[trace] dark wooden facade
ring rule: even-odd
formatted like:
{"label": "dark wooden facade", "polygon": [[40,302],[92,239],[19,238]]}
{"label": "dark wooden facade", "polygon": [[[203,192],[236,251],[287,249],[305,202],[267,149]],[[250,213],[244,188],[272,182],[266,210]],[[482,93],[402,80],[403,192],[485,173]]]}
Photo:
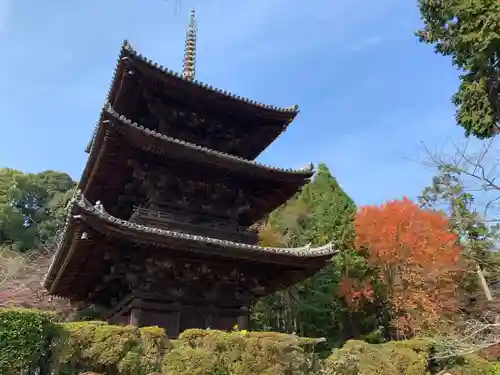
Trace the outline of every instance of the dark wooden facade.
{"label": "dark wooden facade", "polygon": [[258,104],[185,79],[151,63],[136,53],[125,42],[111,89],[88,149],[89,157],[80,181],[78,193],[71,203],[64,235],[45,281],[45,286],[51,294],[98,306],[112,323],[140,325],[158,325],[165,328],[170,338],[187,328],[231,329],[237,323],[242,329],[247,326],[249,306],[260,297],[293,284],[317,272],[335,252],[331,245],[314,248],[282,249],[257,246],[257,234],[252,225],[288,199],[313,175],[312,167],[299,170],[286,170],[262,165],[251,160],[270,144],[297,114],[297,108],[284,109]]}

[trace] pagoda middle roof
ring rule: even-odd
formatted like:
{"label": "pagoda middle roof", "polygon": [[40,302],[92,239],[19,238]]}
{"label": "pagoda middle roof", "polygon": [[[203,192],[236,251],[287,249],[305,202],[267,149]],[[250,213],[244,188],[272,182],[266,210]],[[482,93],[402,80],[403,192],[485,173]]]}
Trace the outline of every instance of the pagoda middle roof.
{"label": "pagoda middle roof", "polygon": [[[90,228],[108,237],[155,247],[164,248],[166,252],[172,249],[189,253],[213,254],[230,258],[245,259],[265,263],[291,264],[299,268],[320,268],[338,252],[331,243],[316,247],[306,246],[295,248],[266,247],[207,237],[151,227],[131,222],[117,218],[94,206],[78,191],[68,205],[68,211],[65,229],[53,260],[46,275],[44,283],[46,288],[50,290],[60,274],[65,272],[64,267],[79,257],[78,250],[78,243],[87,241],[81,237],[81,233],[84,228]],[[86,257],[88,254],[79,254]]]}
{"label": "pagoda middle roof", "polygon": [[[103,109],[90,154],[78,185],[85,195],[93,201],[99,199],[107,202],[108,209],[113,212],[114,203],[109,203],[104,197],[102,192],[107,189],[106,180],[116,187],[113,194],[110,190],[107,196],[119,194],[121,185],[116,178],[111,180],[107,177],[109,172],[118,173],[119,168],[127,168],[124,159],[119,157],[118,147],[124,148],[132,147],[144,155],[154,156],[156,163],[167,162],[172,159],[194,164],[202,165],[220,170],[235,171],[249,176],[253,179],[257,179],[268,187],[261,192],[261,197],[271,199],[259,199],[257,206],[252,206],[249,218],[257,220],[295,194],[309,179],[313,174],[313,165],[300,169],[284,169],[265,165],[170,137],[152,130],[148,129],[121,116],[108,105]],[[128,178],[120,172],[123,176],[118,178]]]}
{"label": "pagoda middle roof", "polygon": [[[113,103],[118,94],[121,83],[121,76],[126,68],[127,64],[133,64],[143,68],[156,79],[173,82],[180,91],[186,90],[191,98],[207,101],[221,107],[233,108],[230,110],[242,113],[248,116],[252,116],[259,120],[270,119],[274,119],[278,125],[275,130],[266,129],[266,135],[262,134],[259,139],[261,144],[255,146],[250,150],[243,151],[243,156],[253,160],[264,149],[281,133],[285,130],[299,112],[299,107],[295,105],[287,107],[281,107],[273,105],[265,104],[243,97],[201,82],[197,80],[188,79],[181,74],[154,62],[138,52],[137,52],[126,39],[123,43],[114,72],[112,82],[107,95],[107,102]],[[91,141],[86,150],[89,151]]]}
{"label": "pagoda middle roof", "polygon": [[[229,166],[236,169],[242,169],[255,175],[265,175],[273,179],[284,180],[308,179],[314,174],[314,166],[310,162],[306,167],[297,169],[289,168],[282,168],[268,165],[198,145],[163,134],[147,128],[142,125],[132,121],[124,116],[118,113],[107,103],[103,109],[97,131],[90,149],[91,152],[97,152],[103,137],[105,136],[106,131],[113,129],[122,134],[127,141],[146,152],[161,155],[178,155],[181,157],[212,164]],[[85,179],[90,171],[86,167],[81,181]]]}

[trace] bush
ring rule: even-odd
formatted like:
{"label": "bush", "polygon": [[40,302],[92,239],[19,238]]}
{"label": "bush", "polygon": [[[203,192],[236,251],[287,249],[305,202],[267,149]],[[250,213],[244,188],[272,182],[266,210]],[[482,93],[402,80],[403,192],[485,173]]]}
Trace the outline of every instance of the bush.
{"label": "bush", "polygon": [[443,369],[450,370],[453,374],[462,375],[496,375],[494,364],[476,355],[469,355],[431,361],[433,350],[433,341],[421,339],[402,341],[395,341],[382,344],[369,344],[365,342],[354,340],[348,341],[343,348],[334,350],[325,362],[322,371],[323,375],[426,375],[436,373]]}
{"label": "bush", "polygon": [[5,375],[31,374],[38,373],[42,374],[46,373],[51,366],[54,352],[60,331],[54,321],[54,315],[44,312],[36,310],[18,309],[0,309],[0,374]]}
{"label": "bush", "polygon": [[441,366],[440,367],[448,369],[455,374],[460,375],[496,375],[496,367],[494,363],[490,362],[483,358],[475,354],[471,354],[462,356],[449,358],[440,362]]}
{"label": "bush", "polygon": [[61,375],[69,375],[85,371],[93,371],[110,375],[131,375],[148,374],[161,369],[162,360],[167,341],[164,330],[157,327],[138,328],[131,326],[119,326],[109,325],[103,322],[80,322],[63,324],[64,330],[64,344],[59,356],[58,370]]}
{"label": "bush", "polygon": [[187,330],[181,334],[175,345],[165,356],[163,372],[172,375],[189,375],[193,374],[208,375],[277,375],[306,374],[314,371],[316,364],[313,354],[307,351],[310,341],[290,335],[267,332],[225,332],[213,330]]}
{"label": "bush", "polygon": [[489,375],[500,375],[500,363],[498,362],[494,362],[491,366],[490,372]]}
{"label": "bush", "polygon": [[346,343],[343,348],[339,349],[333,351],[331,356],[327,358],[324,365],[323,374],[328,375],[336,375],[340,374],[344,375],[376,375],[424,375],[427,373],[428,357],[428,352],[423,348],[424,344],[420,341],[402,342],[392,342],[385,344],[370,344],[362,341],[352,340]]}
{"label": "bush", "polygon": [[446,368],[457,374],[478,375],[500,375],[499,365],[474,355],[438,360],[431,360],[436,344],[428,340],[413,340],[375,344],[354,340],[349,341],[340,349],[335,349],[324,362],[319,362],[314,353],[314,340],[273,332],[228,332],[194,329],[185,331],[175,340],[167,340],[164,330],[157,327],[138,328],[131,326],[115,326],[102,322],[56,323],[53,315],[36,310],[0,309],[0,375],[46,375],[50,374],[73,375],[88,371],[109,375],[146,375],[156,372],[171,375],[390,375],[430,375]]}

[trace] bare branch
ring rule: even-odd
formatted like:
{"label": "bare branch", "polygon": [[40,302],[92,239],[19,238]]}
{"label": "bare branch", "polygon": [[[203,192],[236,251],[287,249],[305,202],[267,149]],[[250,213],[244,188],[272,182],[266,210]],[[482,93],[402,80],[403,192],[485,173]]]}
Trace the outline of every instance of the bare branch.
{"label": "bare branch", "polygon": [[494,220],[495,221],[499,220],[497,211],[495,210],[499,208],[500,196],[500,184],[495,181],[499,171],[498,157],[495,150],[495,142],[498,142],[497,137],[489,140],[476,151],[471,151],[470,141],[460,144],[452,143],[451,148],[451,152],[435,151],[430,150],[428,146],[422,143],[425,157],[420,160],[420,164],[430,168],[442,170],[447,169],[460,178],[465,192],[474,193],[475,197],[474,205],[483,215],[486,221]]}
{"label": "bare branch", "polygon": [[441,359],[477,352],[485,351],[486,349],[491,348],[500,344],[500,321],[497,314],[492,312],[487,312],[482,319],[471,319],[464,322],[455,336],[449,337],[436,341],[438,349],[433,357],[436,359]]}
{"label": "bare branch", "polygon": [[35,308],[50,311],[54,311],[65,316],[73,312],[73,309],[69,302],[59,298],[49,296],[44,289],[42,285],[42,281],[46,271],[48,269],[53,253],[50,251],[42,251],[23,254],[7,249],[0,250],[0,307],[12,307]]}
{"label": "bare branch", "polygon": [[[500,222],[500,218],[496,210],[500,201],[500,185],[496,181],[498,170],[498,156],[493,144],[498,140],[494,138],[489,140],[473,153],[470,142],[460,145],[454,144],[450,153],[433,152],[424,144],[426,159],[420,163],[426,166],[434,168],[439,171],[432,187],[425,191],[423,203],[436,207],[445,203],[452,224],[459,235],[464,248],[463,255],[470,260],[473,268],[469,269],[469,276],[475,268],[479,290],[466,293],[473,305],[468,305],[464,316],[459,319],[462,323],[455,327],[456,331],[438,341],[438,349],[435,358],[440,359],[498,348],[500,344],[500,314],[494,294],[498,290],[490,288],[500,282],[494,278],[500,269],[499,264],[494,258],[485,258],[477,250],[477,243],[482,241],[483,251],[488,250],[498,242],[495,223]],[[482,228],[487,232],[483,235],[478,229]],[[464,193],[471,194],[475,194],[469,197]]]}

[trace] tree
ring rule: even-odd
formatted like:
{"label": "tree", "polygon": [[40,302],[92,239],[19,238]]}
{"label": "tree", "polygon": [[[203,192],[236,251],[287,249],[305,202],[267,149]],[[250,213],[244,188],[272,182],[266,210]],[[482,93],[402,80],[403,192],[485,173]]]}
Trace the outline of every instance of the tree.
{"label": "tree", "polygon": [[484,275],[497,274],[499,267],[498,260],[492,251],[498,238],[497,211],[496,202],[500,197],[500,188],[495,182],[497,162],[489,156],[494,140],[489,140],[478,153],[468,152],[467,147],[462,147],[455,145],[455,153],[451,155],[443,155],[432,153],[428,150],[429,160],[425,163],[436,169],[437,174],[433,177],[431,185],[425,188],[420,198],[421,207],[444,211],[450,219],[450,228],[456,234],[462,249],[462,253],[466,275],[463,279],[461,284],[463,302],[467,313],[479,312],[485,308],[492,299],[491,294]]}
{"label": "tree", "polygon": [[496,182],[498,163],[495,144],[498,138],[489,139],[477,152],[470,151],[467,145],[454,145],[454,151],[450,153],[436,153],[426,149],[428,157],[422,162],[436,171],[431,184],[423,191],[420,202],[423,207],[439,210],[446,213],[450,220],[450,227],[456,234],[462,249],[462,256],[465,275],[459,286],[463,306],[461,318],[457,323],[455,331],[448,334],[439,342],[437,357],[450,357],[481,350],[496,351],[498,356],[498,345],[500,345],[500,326],[498,318],[500,311],[495,293],[498,288],[498,273],[500,269],[500,259],[497,252],[493,251],[498,243],[498,201],[500,197],[500,187]]}
{"label": "tree", "polygon": [[367,314],[361,310],[355,312],[351,311],[343,299],[337,294],[338,283],[345,274],[356,275],[360,257],[353,251],[355,205],[351,198],[343,191],[324,163],[320,164],[312,181],[303,188],[302,192],[272,213],[267,222],[261,229],[261,243],[265,245],[290,247],[301,246],[308,244],[319,245],[332,241],[341,252],[341,256],[335,258],[331,264],[314,276],[284,291],[279,292],[260,301],[254,306],[252,323],[254,328],[290,332],[296,332],[301,335],[313,337],[328,337],[327,346],[339,345],[350,338],[374,331],[378,326],[372,310]]}
{"label": "tree", "polygon": [[453,65],[461,70],[460,85],[457,93],[453,97],[453,103],[457,106],[456,119],[457,123],[465,129],[466,136],[473,135],[481,139],[492,137],[499,132],[500,110],[500,27],[500,2],[492,0],[419,0],[419,7],[424,26],[417,34],[421,42],[434,45],[436,52],[442,55],[451,57]]}
{"label": "tree", "polygon": [[364,283],[361,290],[356,291],[359,298],[385,301],[388,313],[387,317],[393,333],[391,337],[399,339],[414,336],[435,328],[444,316],[457,310],[456,291],[456,283],[460,276],[460,249],[456,243],[456,235],[449,230],[448,219],[441,213],[422,209],[408,199],[389,202],[381,206],[367,206],[360,209],[356,217],[356,239],[355,243],[357,251],[365,257],[372,270],[365,279],[371,283],[373,292]]}
{"label": "tree", "polygon": [[0,172],[0,245],[7,245],[16,250],[24,251],[37,248],[51,240],[64,221],[65,207],[73,193],[75,183],[68,174],[51,171],[45,171],[37,174],[23,173],[14,169],[2,168]]}
{"label": "tree", "polygon": [[338,284],[342,277],[351,273],[355,273],[354,233],[354,222],[356,207],[352,199],[342,190],[337,181],[332,175],[326,165],[321,163],[318,168],[313,181],[304,187],[296,202],[308,208],[309,215],[301,226],[300,241],[297,245],[304,245],[308,243],[319,245],[332,242],[341,254],[315,276],[296,286],[300,302],[299,311],[299,319],[301,323],[301,334],[312,336],[326,336],[337,345],[348,339],[373,330],[372,324],[365,325],[365,316],[356,316],[349,310],[344,301],[337,293]]}

